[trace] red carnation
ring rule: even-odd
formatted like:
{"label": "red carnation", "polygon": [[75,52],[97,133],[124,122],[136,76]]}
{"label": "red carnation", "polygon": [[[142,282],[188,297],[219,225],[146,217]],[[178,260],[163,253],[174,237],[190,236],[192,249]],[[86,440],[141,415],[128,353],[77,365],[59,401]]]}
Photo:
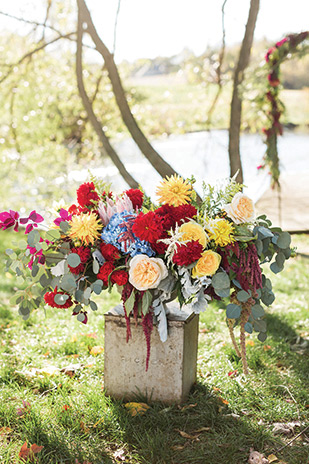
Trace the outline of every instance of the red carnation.
{"label": "red carnation", "polygon": [[107,244],[104,242],[103,241],[100,245],[100,250],[102,254],[106,261],[114,261],[120,258],[121,256],[119,251],[115,246],[111,244]]}
{"label": "red carnation", "polygon": [[[72,302],[71,296],[68,295],[64,292],[60,291],[59,293],[56,286],[53,292],[46,292],[44,296],[45,303],[54,308],[54,307],[59,308],[68,308],[73,305],[73,300]],[[65,302],[64,304],[60,305],[55,302],[55,297],[57,294],[60,295],[66,295],[69,297],[68,298]]]}
{"label": "red carnation", "polygon": [[81,262],[77,267],[71,267],[69,264],[69,268],[72,274],[79,274],[83,272],[85,268],[85,264],[86,264],[91,254],[90,249],[83,246],[79,247],[70,249],[72,253],[75,253],[79,255]]}
{"label": "red carnation", "polygon": [[139,238],[146,241],[151,242],[156,242],[162,235],[163,231],[163,227],[161,218],[153,212],[151,211],[145,214],[141,212],[135,220],[132,229],[133,233]]}
{"label": "red carnation", "polygon": [[134,209],[138,209],[142,207],[144,194],[143,193],[141,190],[137,189],[130,189],[124,192],[128,196],[132,203]]}
{"label": "red carnation", "polygon": [[89,206],[93,206],[93,202],[99,201],[99,197],[95,190],[95,186],[93,182],[89,182],[91,183],[85,183],[80,186],[77,191],[77,198],[78,202],[81,207]]}
{"label": "red carnation", "polygon": [[174,214],[179,225],[184,222],[189,222],[187,221],[197,215],[197,210],[193,205],[189,204],[185,204],[177,207],[175,207],[175,210]]}
{"label": "red carnation", "polygon": [[203,246],[198,242],[200,241],[195,240],[182,245],[178,245],[177,250],[173,257],[173,262],[179,266],[187,266],[198,260],[201,256],[203,251]]}
{"label": "red carnation", "polygon": [[[152,241],[151,246],[154,251],[158,254],[161,255],[165,254],[166,249],[167,251],[168,246],[163,242],[159,240],[155,242],[153,242]],[[163,233],[162,237],[160,238],[168,238],[168,234]]]}
{"label": "red carnation", "polygon": [[103,281],[104,285],[108,286],[108,279],[110,275],[115,268],[115,267],[110,261],[106,261],[101,267],[99,272],[97,276],[97,278]]}
{"label": "red carnation", "polygon": [[117,270],[112,273],[111,278],[112,283],[116,283],[117,285],[121,286],[125,285],[128,281],[128,273],[125,271],[121,270]]}
{"label": "red carnation", "polygon": [[176,207],[175,207],[171,205],[163,205],[157,209],[156,210],[156,214],[161,217],[163,226],[163,229],[167,231],[174,228],[176,224],[177,220],[175,212],[176,212]]}

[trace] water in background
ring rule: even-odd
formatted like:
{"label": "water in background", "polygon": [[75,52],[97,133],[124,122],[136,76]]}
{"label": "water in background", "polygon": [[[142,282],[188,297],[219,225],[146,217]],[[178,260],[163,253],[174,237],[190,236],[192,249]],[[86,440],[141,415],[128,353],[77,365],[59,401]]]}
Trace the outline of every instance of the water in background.
{"label": "water in background", "polygon": [[[170,165],[183,177],[196,176],[196,190],[202,194],[202,181],[212,184],[229,176],[228,141],[228,130],[215,130],[214,131],[193,133],[173,136],[152,142],[153,146]],[[242,134],[241,139],[241,154],[244,177],[244,182],[247,187],[245,191],[255,202],[269,186],[270,180],[268,173],[264,170],[258,170],[256,166],[260,165],[265,151],[265,146],[260,135],[256,134]],[[283,136],[279,137],[278,144],[282,175],[299,172],[304,173],[309,170],[309,136],[286,131]],[[139,151],[133,140],[129,139],[119,143],[115,147],[128,170],[143,187],[148,195],[155,199],[155,190],[161,178]],[[92,173],[98,177],[103,178],[112,183],[113,191],[120,192],[128,187],[120,176],[115,166],[110,164],[102,168],[91,169]],[[87,178],[88,171],[72,171],[68,177],[81,182]]]}

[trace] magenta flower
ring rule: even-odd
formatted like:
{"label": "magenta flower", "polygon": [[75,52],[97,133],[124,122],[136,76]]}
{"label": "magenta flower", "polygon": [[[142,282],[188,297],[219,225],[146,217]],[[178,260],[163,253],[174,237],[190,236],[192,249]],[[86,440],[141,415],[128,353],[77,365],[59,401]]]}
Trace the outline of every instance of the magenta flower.
{"label": "magenta flower", "polygon": [[44,218],[35,211],[32,211],[28,217],[29,218],[21,218],[19,222],[21,223],[19,224],[26,224],[30,221],[32,221],[32,223],[28,224],[25,231],[25,234],[27,234],[33,230],[35,228],[33,227],[38,227],[38,224],[36,224],[44,221]]}
{"label": "magenta flower", "polygon": [[282,40],[276,43],[276,46],[277,48],[281,47],[284,43],[288,41],[288,40],[287,38],[283,38]]}
{"label": "magenta flower", "polygon": [[59,212],[60,216],[54,220],[54,224],[57,226],[59,226],[61,222],[66,221],[70,221],[72,219],[72,215],[69,214],[68,211],[63,208],[61,208]]}
{"label": "magenta flower", "polygon": [[13,226],[14,226],[14,231],[18,231],[18,227],[19,225],[18,221],[19,217],[19,213],[15,211],[11,210],[8,212],[1,212],[0,215],[0,230],[5,230]]}

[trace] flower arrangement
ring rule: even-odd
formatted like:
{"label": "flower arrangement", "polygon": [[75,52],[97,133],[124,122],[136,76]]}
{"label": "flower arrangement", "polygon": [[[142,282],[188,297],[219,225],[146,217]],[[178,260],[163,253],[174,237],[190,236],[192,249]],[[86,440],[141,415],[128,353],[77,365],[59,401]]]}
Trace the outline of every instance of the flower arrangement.
{"label": "flower arrangement", "polygon": [[[91,297],[116,286],[121,295],[127,328],[127,340],[131,337],[130,325],[132,318],[141,322],[147,342],[147,370],[150,353],[150,337],[155,319],[162,342],[167,339],[167,302],[177,298],[182,310],[198,313],[205,310],[210,301],[229,297],[230,302],[226,308],[227,323],[236,352],[242,360],[245,373],[249,372],[246,361],[245,332],[257,332],[260,341],[266,340],[265,306],[271,305],[275,298],[270,281],[263,273],[262,264],[267,262],[274,273],[282,271],[285,262],[292,254],[290,234],[273,227],[265,215],[256,218],[252,200],[242,193],[242,186],[231,179],[216,187],[204,184],[202,203],[198,204],[193,187],[194,179],[184,179],[175,175],[161,181],[156,192],[158,203],[154,204],[141,189],[130,189],[117,196],[105,185],[94,179],[81,185],[77,191],[77,203],[59,210],[50,228],[46,232],[41,228],[44,218],[33,210],[27,218],[21,218],[16,211],[0,212],[0,229],[17,228],[26,224],[26,239],[19,242],[19,251],[7,250],[7,269],[16,273],[20,284],[24,283],[25,288],[14,295],[11,303],[19,305],[19,313],[26,320],[32,310],[44,305],[59,309],[70,309],[80,322],[87,323],[89,309],[95,312],[97,305]],[[240,345],[237,344],[234,332],[236,325],[240,325]]]}

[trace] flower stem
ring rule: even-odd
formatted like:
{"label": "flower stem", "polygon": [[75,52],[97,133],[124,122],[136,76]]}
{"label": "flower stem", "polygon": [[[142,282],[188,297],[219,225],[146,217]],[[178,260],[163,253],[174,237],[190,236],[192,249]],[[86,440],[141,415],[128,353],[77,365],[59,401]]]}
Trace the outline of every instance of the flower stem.
{"label": "flower stem", "polygon": [[241,357],[241,352],[240,352],[238,344],[237,344],[234,332],[234,320],[232,319],[228,319],[228,326],[231,340],[236,352],[237,355],[240,359]]}
{"label": "flower stem", "polygon": [[243,371],[245,375],[248,375],[249,373],[247,361],[246,350],[246,344],[245,329],[244,327],[249,318],[249,314],[246,308],[243,308],[243,310],[241,314],[240,325],[240,338],[241,358],[243,367]]}

